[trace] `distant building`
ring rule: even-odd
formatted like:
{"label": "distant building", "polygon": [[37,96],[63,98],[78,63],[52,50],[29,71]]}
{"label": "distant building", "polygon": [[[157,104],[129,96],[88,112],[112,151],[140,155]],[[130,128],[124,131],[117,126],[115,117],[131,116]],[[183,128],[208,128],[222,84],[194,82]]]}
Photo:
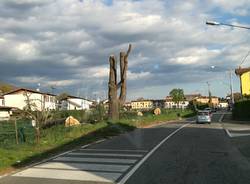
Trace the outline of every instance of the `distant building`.
{"label": "distant building", "polygon": [[[209,97],[205,96],[201,96],[197,98],[196,97],[194,101],[196,101],[198,103],[204,104],[208,104],[209,102]],[[211,103],[213,107],[218,107],[219,103],[219,98],[217,97],[213,97],[215,96],[211,97]]]}
{"label": "distant building", "polygon": [[156,100],[152,100],[153,102],[153,107],[156,108],[165,108],[165,100],[163,99],[160,99]]}
{"label": "distant building", "polygon": [[178,109],[176,108],[182,109],[186,109],[188,107],[189,103],[189,101],[185,100],[181,101],[178,103],[174,102],[172,97],[171,96],[167,96],[166,99],[165,104],[165,108],[170,109]]}
{"label": "distant building", "polygon": [[46,110],[52,110],[56,109],[56,95],[41,92],[30,89],[20,88],[18,88],[7,93],[3,94],[4,100],[4,104],[5,106],[14,107],[20,109],[24,109],[26,106],[27,108],[28,102],[31,106],[32,110],[36,110],[40,111],[45,109]]}
{"label": "distant building", "polygon": [[246,68],[239,68],[235,70],[236,76],[237,74],[240,78],[240,82],[241,92],[242,95],[250,95],[250,67]]}
{"label": "distant building", "polygon": [[132,109],[132,105],[131,102],[125,102],[124,105],[124,107],[128,110]]}
{"label": "distant building", "polygon": [[139,99],[132,101],[131,102],[131,106],[133,110],[146,109],[152,109],[154,107],[153,104],[153,100],[145,99],[139,98],[141,99]]}
{"label": "distant building", "polygon": [[59,104],[59,109],[64,110],[86,110],[90,109],[90,107],[93,103],[93,101],[88,100],[84,98],[73,96],[67,96],[66,98],[61,100]]}
{"label": "distant building", "polygon": [[186,101],[190,101],[188,102],[195,100],[197,98],[203,96],[200,94],[186,94],[188,95],[184,95]]}
{"label": "distant building", "polygon": [[218,107],[221,108],[228,108],[229,105],[228,102],[219,102],[219,103]]}

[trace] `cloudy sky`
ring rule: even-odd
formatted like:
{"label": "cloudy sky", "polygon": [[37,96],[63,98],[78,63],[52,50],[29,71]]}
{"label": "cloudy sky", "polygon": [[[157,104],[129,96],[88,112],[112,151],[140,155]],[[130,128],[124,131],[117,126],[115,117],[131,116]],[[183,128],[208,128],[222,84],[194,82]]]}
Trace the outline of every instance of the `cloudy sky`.
{"label": "cloudy sky", "polygon": [[[11,83],[18,86],[33,88],[37,88],[39,82],[42,91],[50,91],[52,86],[55,93],[65,92],[90,98],[97,96],[104,98],[107,94],[108,69],[109,65],[108,60],[109,55],[114,54],[118,56],[119,51],[127,49],[129,42],[134,47],[129,57],[128,80],[128,99],[134,99],[139,97],[152,98],[164,98],[172,88],[183,88],[186,93],[201,93],[207,96],[207,81],[211,84],[212,95],[225,96],[229,91],[229,69],[238,67],[241,61],[250,49],[250,31],[222,26],[205,26],[205,20],[215,20],[220,22],[250,26],[250,0],[133,0],[1,0],[0,5],[0,81]],[[233,74],[234,91],[239,91],[239,79]],[[250,57],[249,56],[242,66],[250,66]]]}

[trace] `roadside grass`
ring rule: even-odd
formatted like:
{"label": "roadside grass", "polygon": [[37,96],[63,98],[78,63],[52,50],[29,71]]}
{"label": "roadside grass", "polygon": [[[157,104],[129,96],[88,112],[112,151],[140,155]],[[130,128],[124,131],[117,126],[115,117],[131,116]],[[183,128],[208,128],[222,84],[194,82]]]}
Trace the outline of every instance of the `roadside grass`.
{"label": "roadside grass", "polygon": [[[5,144],[0,144],[0,174],[10,170],[22,167],[42,160],[65,151],[70,150],[95,141],[112,136],[118,135],[122,133],[134,130],[135,128],[139,128],[171,120],[176,120],[182,117],[189,117],[193,115],[193,111],[189,110],[169,110],[164,112],[160,115],[156,116],[151,113],[145,113],[143,117],[135,116],[131,116],[131,118],[123,118],[116,122],[103,121],[93,124],[82,124],[78,126],[72,127],[64,127],[64,125],[58,125],[42,130],[42,132],[40,144],[35,144],[33,134],[29,133],[30,134],[27,138],[27,142],[18,144],[19,145],[15,144],[15,141],[6,142]],[[25,125],[28,127],[30,123],[21,122],[20,124]],[[9,126],[13,126],[11,123]],[[4,130],[7,130],[6,126]]]}

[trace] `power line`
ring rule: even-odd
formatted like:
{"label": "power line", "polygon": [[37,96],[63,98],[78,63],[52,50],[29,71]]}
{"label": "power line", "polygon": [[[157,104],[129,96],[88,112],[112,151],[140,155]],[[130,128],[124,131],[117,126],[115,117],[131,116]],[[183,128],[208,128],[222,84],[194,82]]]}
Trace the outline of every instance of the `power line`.
{"label": "power line", "polygon": [[245,61],[249,55],[250,53],[250,49],[244,58],[243,58],[239,66],[240,67]]}

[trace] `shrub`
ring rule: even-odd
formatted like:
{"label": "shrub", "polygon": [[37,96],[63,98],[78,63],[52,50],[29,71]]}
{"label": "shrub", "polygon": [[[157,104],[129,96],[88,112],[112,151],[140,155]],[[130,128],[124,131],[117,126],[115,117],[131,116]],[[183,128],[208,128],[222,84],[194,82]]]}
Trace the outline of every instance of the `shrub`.
{"label": "shrub", "polygon": [[97,104],[95,108],[94,108],[89,112],[87,122],[92,123],[98,123],[96,122],[102,121],[107,119],[107,113],[105,109],[103,104]]}
{"label": "shrub", "polygon": [[234,104],[233,111],[232,116],[233,114],[233,119],[240,120],[250,120],[250,100],[241,100],[243,101],[239,101]]}

